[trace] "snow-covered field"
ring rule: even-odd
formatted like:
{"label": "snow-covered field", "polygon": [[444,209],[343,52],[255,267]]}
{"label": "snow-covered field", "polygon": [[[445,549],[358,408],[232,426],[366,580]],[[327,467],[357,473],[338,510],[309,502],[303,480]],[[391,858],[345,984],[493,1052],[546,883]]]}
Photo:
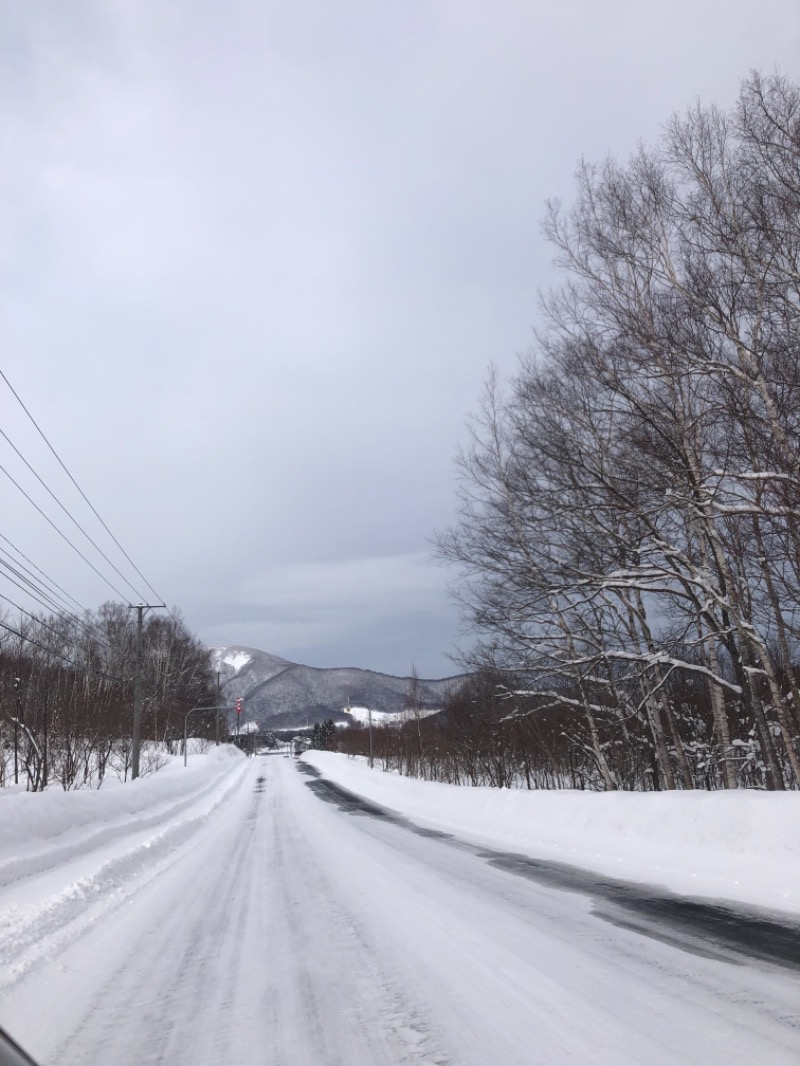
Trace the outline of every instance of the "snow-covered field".
{"label": "snow-covered field", "polygon": [[[360,725],[368,724],[371,716],[373,726],[383,727],[388,726],[398,726],[414,720],[414,712],[409,711],[401,712],[386,712],[378,710],[371,710],[367,707],[353,706],[347,709],[347,713]],[[424,718],[439,713],[437,708],[427,708],[418,710],[419,717]],[[349,723],[345,722],[337,724],[347,725]]]}
{"label": "snow-covered field", "polygon": [[303,756],[327,778],[372,801],[430,827],[456,833],[459,837],[593,870],[608,876],[662,886],[677,893],[729,900],[800,914],[800,793],[769,793],[758,791],[629,793],[593,793],[569,790],[549,791],[508,790],[454,786],[411,779],[369,768],[365,760],[315,750]]}
{"label": "snow-covered field", "polygon": [[[46,1066],[168,1064],[172,1066],[395,1066],[473,1066],[571,1063],[730,1066],[730,1062],[776,1066],[800,1061],[800,973],[790,945],[782,965],[720,937],[662,921],[657,892],[647,890],[644,912],[594,893],[591,877],[577,890],[527,874],[509,851],[610,866],[615,875],[646,877],[648,845],[662,866],[692,887],[711,884],[713,868],[683,861],[681,841],[735,863],[732,819],[740,817],[741,866],[767,864],[772,877],[792,873],[791,825],[777,832],[795,797],[735,796],[726,812],[698,797],[609,797],[454,790],[388,776],[340,756],[311,752],[301,761],[278,754],[247,760],[239,751],[223,748],[173,761],[150,778],[93,792],[0,795],[0,1022]],[[391,819],[338,791],[320,773],[409,816]],[[773,818],[774,833],[757,833]]]}

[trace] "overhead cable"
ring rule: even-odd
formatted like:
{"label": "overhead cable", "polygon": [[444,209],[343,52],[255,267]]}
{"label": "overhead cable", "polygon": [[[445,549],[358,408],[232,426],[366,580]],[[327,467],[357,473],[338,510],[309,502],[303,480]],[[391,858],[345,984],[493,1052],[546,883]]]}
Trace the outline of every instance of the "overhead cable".
{"label": "overhead cable", "polygon": [[79,670],[84,672],[88,672],[87,668],[71,659],[21,632],[0,619],[0,627],[10,632],[22,640],[36,646],[50,654],[58,658]]}
{"label": "overhead cable", "polygon": [[[3,560],[0,560],[0,566],[17,576],[23,584],[6,574],[5,578],[44,608],[59,618],[63,618],[105,647],[109,652],[114,650],[97,624],[70,611],[66,611],[53,599],[37,585]],[[20,610],[24,610],[1,594],[0,598],[5,599]]]}
{"label": "overhead cable", "polygon": [[48,523],[76,553],[115,594],[124,602],[127,598],[111,581],[97,569],[94,565],[52,520],[32,498],[13,476],[0,463],[0,470],[17,488]]}
{"label": "overhead cable", "polygon": [[[40,584],[44,584],[52,590],[56,590],[63,595],[54,594],[66,604],[66,600],[70,600],[79,610],[87,612],[87,608],[61,586],[27,556],[4,534],[0,533],[0,538],[8,544],[16,554],[41,575],[41,581],[31,571],[0,546],[0,552],[12,559],[15,564],[19,566]],[[67,606],[67,611],[72,609]]]}
{"label": "overhead cable", "polygon": [[49,495],[102,557],[138,597],[145,599],[142,594],[127,578],[124,574],[105,553],[50,488],[24,456],[4,431],[0,428],[0,436],[2,436],[25,465],[36,478]]}
{"label": "overhead cable", "polygon": [[122,546],[79,485],[49,440],[2,370],[0,370],[0,375],[7,386],[51,452],[74,486],[113,541],[147,587],[160,602],[165,602],[142,573]]}
{"label": "overhead cable", "polygon": [[[0,593],[0,598],[34,621],[38,625],[51,632],[62,641],[70,641],[70,634],[61,632],[42,619],[19,605],[8,597]],[[74,616],[67,616],[62,615],[58,616],[72,623],[74,622]]]}

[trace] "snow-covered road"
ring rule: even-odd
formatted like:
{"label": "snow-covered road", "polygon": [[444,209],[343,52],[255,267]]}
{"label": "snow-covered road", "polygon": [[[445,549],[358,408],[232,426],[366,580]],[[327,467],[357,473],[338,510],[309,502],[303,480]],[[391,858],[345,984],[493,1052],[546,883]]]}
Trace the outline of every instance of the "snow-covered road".
{"label": "snow-covered road", "polygon": [[755,960],[650,915],[647,933],[612,901],[527,876],[511,859],[373,812],[327,785],[312,768],[278,756],[230,761],[211,789],[200,789],[150,828],[132,821],[130,846],[104,838],[21,880],[11,877],[0,891],[0,1022],[44,1063],[171,1064],[182,1066],[329,1064],[340,1066],[405,1063],[528,1064],[785,1064],[800,1062],[800,974],[789,958],[783,966]]}

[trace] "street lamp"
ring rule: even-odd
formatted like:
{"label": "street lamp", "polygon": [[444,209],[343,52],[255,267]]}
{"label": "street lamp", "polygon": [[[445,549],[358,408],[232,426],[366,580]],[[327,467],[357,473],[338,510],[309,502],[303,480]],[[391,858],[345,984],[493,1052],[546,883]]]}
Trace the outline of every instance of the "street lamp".
{"label": "street lamp", "polygon": [[188,764],[187,753],[187,744],[188,720],[189,716],[195,713],[203,711],[218,711],[222,708],[218,705],[213,706],[199,706],[192,708],[185,713],[184,720],[183,743],[184,764],[185,768]]}

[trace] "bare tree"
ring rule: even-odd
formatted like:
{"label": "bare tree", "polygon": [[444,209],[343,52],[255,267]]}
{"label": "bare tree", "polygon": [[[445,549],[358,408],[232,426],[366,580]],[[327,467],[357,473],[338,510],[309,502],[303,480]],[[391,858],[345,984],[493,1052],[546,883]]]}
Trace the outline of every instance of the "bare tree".
{"label": "bare tree", "polygon": [[[729,115],[699,107],[673,120],[656,151],[641,149],[627,164],[582,165],[574,205],[550,204],[544,230],[556,249],[566,281],[543,299],[544,328],[505,397],[491,376],[469,450],[460,459],[460,524],[439,539],[440,554],[462,568],[456,591],[470,624],[482,637],[467,662],[506,669],[520,693],[539,698],[532,715],[556,701],[582,723],[574,742],[592,758],[606,789],[616,784],[605,751],[622,740],[630,722],[644,725],[652,754],[653,785],[670,788],[708,784],[709,744],[694,741],[706,728],[675,700],[677,679],[701,679],[717,749],[712,755],[727,788],[759,772],[768,789],[800,784],[796,655],[800,582],[800,359],[796,342],[800,300],[800,91],[784,79],[752,77],[743,85],[737,108]],[[748,741],[732,735],[732,721],[743,717]],[[746,766],[738,753],[749,743]]]}

